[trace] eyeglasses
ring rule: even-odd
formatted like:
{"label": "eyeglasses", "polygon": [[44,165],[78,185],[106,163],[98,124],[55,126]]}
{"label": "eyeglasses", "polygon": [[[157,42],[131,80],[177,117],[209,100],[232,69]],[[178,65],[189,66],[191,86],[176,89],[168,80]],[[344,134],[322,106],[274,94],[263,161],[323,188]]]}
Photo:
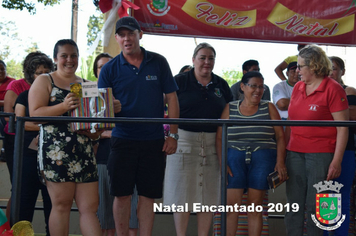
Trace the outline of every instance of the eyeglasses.
{"label": "eyeglasses", "polygon": [[298,64],[297,66],[298,70],[299,70],[304,67],[309,65],[300,65]]}
{"label": "eyeglasses", "polygon": [[254,90],[258,89],[257,88],[261,90],[264,90],[265,89],[264,86],[251,85],[252,84],[245,83],[245,85],[246,85],[253,89]]}

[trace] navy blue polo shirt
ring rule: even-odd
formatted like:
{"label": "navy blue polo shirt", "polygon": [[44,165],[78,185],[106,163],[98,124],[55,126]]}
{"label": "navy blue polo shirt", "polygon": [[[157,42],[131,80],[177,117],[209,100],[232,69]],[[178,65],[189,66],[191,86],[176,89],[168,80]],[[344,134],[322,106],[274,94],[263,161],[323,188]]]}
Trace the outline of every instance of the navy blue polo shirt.
{"label": "navy blue polo shirt", "polygon": [[[180,118],[192,118],[215,119],[220,119],[223,111],[227,103],[229,103],[233,98],[230,88],[226,81],[222,78],[212,73],[212,79],[210,84],[206,86],[202,86],[195,77],[194,73],[194,69],[189,71],[175,76],[175,79],[179,88],[177,93],[180,109]],[[179,128],[189,131],[196,132],[216,132],[217,128],[216,126],[208,125],[196,125],[180,124]]]}
{"label": "navy blue polo shirt", "polygon": [[[122,111],[116,114],[117,117],[132,117],[163,118],[164,114],[163,93],[168,94],[176,91],[178,88],[173,78],[170,68],[166,59],[162,56],[156,53],[150,52],[141,47],[144,57],[139,69],[127,62],[122,53],[117,56],[104,65],[100,73],[98,84],[99,88],[103,88],[112,87],[114,97],[120,101],[122,105]],[[135,140],[152,140],[164,138],[163,124],[139,124],[117,123],[115,128],[113,129],[112,136],[120,138]]]}

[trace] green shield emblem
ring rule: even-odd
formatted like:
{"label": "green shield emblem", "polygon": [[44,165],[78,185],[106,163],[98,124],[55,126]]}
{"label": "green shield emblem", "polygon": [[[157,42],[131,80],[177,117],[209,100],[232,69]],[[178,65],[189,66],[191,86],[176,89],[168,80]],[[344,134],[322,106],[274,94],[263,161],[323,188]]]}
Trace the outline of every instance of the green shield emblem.
{"label": "green shield emblem", "polygon": [[154,8],[158,9],[158,11],[161,11],[166,9],[167,7],[167,0],[152,0],[152,4]]}
{"label": "green shield emblem", "polygon": [[333,224],[337,222],[341,217],[341,194],[336,194],[334,193],[330,194],[326,194],[322,193],[320,194],[316,194],[316,216],[319,222],[323,223],[324,224]]}
{"label": "green shield emblem", "polygon": [[[315,223],[317,227],[323,230],[331,231],[339,228],[346,218],[346,214],[342,214],[341,203],[341,195],[340,190],[343,186],[343,184],[336,182],[323,180],[312,186],[317,190],[316,199],[316,204],[315,214],[311,214],[311,220]],[[327,191],[328,193],[322,193]],[[335,192],[331,194],[330,192]]]}
{"label": "green shield emblem", "polygon": [[163,16],[167,14],[170,9],[170,6],[168,6],[168,0],[151,0],[151,1],[148,5],[147,3],[147,7],[150,13],[156,16]]}
{"label": "green shield emblem", "polygon": [[[328,220],[332,220],[336,218],[337,216],[337,197],[323,197],[321,198],[320,199],[320,214],[323,219]],[[336,202],[336,206],[335,204]]]}

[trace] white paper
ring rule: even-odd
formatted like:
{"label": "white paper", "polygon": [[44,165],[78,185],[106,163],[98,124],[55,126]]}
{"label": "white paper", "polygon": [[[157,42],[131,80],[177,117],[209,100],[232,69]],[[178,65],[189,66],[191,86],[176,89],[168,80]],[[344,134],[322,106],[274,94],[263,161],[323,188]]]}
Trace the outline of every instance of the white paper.
{"label": "white paper", "polygon": [[98,87],[97,82],[86,82],[82,83],[82,97],[97,97],[99,93],[98,91]]}

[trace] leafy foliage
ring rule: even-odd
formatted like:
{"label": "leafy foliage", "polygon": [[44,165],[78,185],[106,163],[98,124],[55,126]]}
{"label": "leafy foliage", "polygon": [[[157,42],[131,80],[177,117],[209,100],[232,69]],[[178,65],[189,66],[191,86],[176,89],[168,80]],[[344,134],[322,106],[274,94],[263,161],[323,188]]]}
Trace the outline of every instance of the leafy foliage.
{"label": "leafy foliage", "polygon": [[94,60],[95,60],[96,55],[95,53],[87,59],[81,58],[81,64],[80,71],[75,73],[82,78],[91,81],[97,81],[97,79],[94,75],[93,71],[92,70],[94,64]]}
{"label": "leafy foliage", "polygon": [[[3,0],[2,3],[2,7],[9,9],[21,10],[21,11],[25,9],[31,14],[35,14],[36,12],[35,3],[27,3],[26,0]],[[56,4],[59,4],[61,0],[37,0],[38,3],[42,3],[45,6],[52,6]]]}
{"label": "leafy foliage", "polygon": [[93,4],[97,7],[99,7],[99,0],[93,0]]}
{"label": "leafy foliage", "polygon": [[0,60],[5,60],[5,58],[8,58],[10,54],[10,46],[8,45],[2,45],[2,49],[0,53]]}
{"label": "leafy foliage", "polygon": [[14,21],[7,21],[2,18],[1,17],[0,28],[0,42],[1,40],[0,49],[0,58],[1,60],[5,60],[10,56],[11,52],[11,46],[9,45],[13,45],[20,44],[21,40],[21,39],[18,38],[17,28]]}
{"label": "leafy foliage", "polygon": [[[94,15],[90,16],[88,24],[87,41],[87,45],[90,46],[93,44],[98,34],[101,30],[104,24],[104,14],[99,14],[99,16]],[[103,51],[102,40],[100,40],[98,45],[95,51],[97,55]]]}
{"label": "leafy foliage", "polygon": [[[21,62],[16,61],[14,58],[16,58],[18,54],[14,53],[13,50],[16,45],[22,45],[22,47],[25,47],[29,44],[22,44],[23,39],[18,38],[17,27],[13,21],[2,21],[0,24],[0,41],[2,42],[0,45],[0,59],[6,63],[7,67],[7,73],[10,77],[18,79],[23,78],[23,74],[22,70],[23,70]],[[24,50],[27,54],[34,51],[38,50],[38,44],[32,42],[28,48]]]}
{"label": "leafy foliage", "polygon": [[17,79],[19,79],[24,77],[22,69],[22,65],[21,63],[16,61],[13,59],[12,59],[6,63],[7,65],[6,71],[8,76]]}
{"label": "leafy foliage", "polygon": [[[24,77],[23,72],[23,67],[22,62],[17,62],[16,60],[12,59],[11,60],[7,62],[7,75],[13,78],[18,79],[22,78]],[[38,51],[38,47],[37,43],[32,43],[32,46],[25,50],[27,54],[31,52]]]}
{"label": "leafy foliage", "polygon": [[[100,39],[99,43],[94,52],[92,56],[91,54],[87,59],[81,58],[81,64],[80,71],[76,73],[79,76],[85,79],[92,81],[97,81],[97,79],[94,75],[93,71],[92,70],[94,62],[96,55],[100,54],[103,50],[102,42]],[[98,34],[101,30],[104,24],[104,15],[100,13],[98,16],[94,15],[90,16],[88,24],[87,41],[87,45],[90,46],[93,44]],[[97,8],[97,12],[99,12],[98,6]],[[95,0],[94,3],[95,5]]]}
{"label": "leafy foliage", "polygon": [[241,71],[233,70],[223,70],[222,73],[221,77],[225,79],[228,83],[230,87],[237,82],[242,79],[243,73]]}
{"label": "leafy foliage", "polygon": [[39,49],[38,44],[35,42],[31,42],[32,45],[27,49],[25,50],[27,54],[31,53],[32,52],[38,51]]}
{"label": "leafy foliage", "polygon": [[[8,75],[14,78],[23,78],[22,68],[22,64],[10,58],[15,56],[11,50],[14,45],[28,46],[26,53],[38,50],[38,44],[33,42],[29,45],[25,45],[21,42],[24,41],[18,37],[17,29],[15,23],[16,22],[1,19],[0,24],[0,59],[6,61]],[[85,79],[92,81],[97,81],[92,71],[95,56],[103,51],[102,41],[101,40],[93,55],[89,56],[87,59],[81,58],[81,64],[80,71],[77,72],[77,75]],[[88,24],[87,45],[91,46],[104,25],[104,15],[99,10],[97,5],[97,12],[101,14],[91,15]],[[2,0],[2,7],[9,9],[20,10],[27,10],[31,14],[36,14],[35,1],[21,0]],[[53,6],[61,3],[61,0],[37,0],[37,2],[42,4],[45,6]],[[94,4],[99,1],[92,0]]]}

